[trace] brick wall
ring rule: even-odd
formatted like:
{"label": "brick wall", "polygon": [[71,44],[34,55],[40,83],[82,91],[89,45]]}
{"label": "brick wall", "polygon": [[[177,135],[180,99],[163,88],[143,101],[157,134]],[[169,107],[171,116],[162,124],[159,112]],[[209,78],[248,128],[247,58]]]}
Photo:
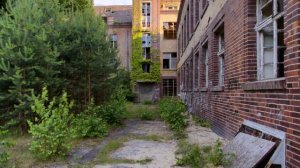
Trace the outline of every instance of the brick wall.
{"label": "brick wall", "polygon": [[[257,81],[257,64],[256,33],[255,29],[256,19],[256,0],[228,0],[223,7],[209,23],[203,33],[199,37],[196,23],[185,23],[182,27],[188,27],[193,24],[196,29],[191,32],[198,43],[191,43],[189,33],[179,33],[182,54],[178,55],[182,64],[178,64],[178,72],[180,72],[180,82],[183,86],[180,91],[182,98],[189,107],[190,111],[195,114],[211,121],[213,130],[217,133],[231,140],[238,131],[244,120],[248,120],[280,130],[286,133],[286,167],[300,167],[300,0],[284,0],[284,11],[285,29],[284,29],[286,49],[284,59],[284,68],[285,78],[281,78],[267,81]],[[224,22],[225,42],[225,81],[224,87],[218,87],[218,71],[217,50],[216,27]],[[207,40],[209,55],[209,87],[205,88],[205,80],[204,49]],[[204,9],[189,9],[189,11],[194,11],[199,10],[200,18],[200,26]],[[192,59],[197,53],[200,57],[198,64],[189,62],[197,59]],[[195,78],[193,71],[199,69],[197,78]],[[194,84],[194,90],[190,90],[190,82]],[[188,55],[192,53],[187,59],[183,60],[183,55]],[[190,49],[186,49],[187,45],[192,45]],[[204,0],[200,0],[200,4],[204,4]],[[189,19],[195,22],[197,19]],[[183,10],[181,14],[187,13]],[[192,81],[196,79],[200,82]],[[193,64],[193,70],[190,70]],[[196,3],[191,0],[189,2]]]}

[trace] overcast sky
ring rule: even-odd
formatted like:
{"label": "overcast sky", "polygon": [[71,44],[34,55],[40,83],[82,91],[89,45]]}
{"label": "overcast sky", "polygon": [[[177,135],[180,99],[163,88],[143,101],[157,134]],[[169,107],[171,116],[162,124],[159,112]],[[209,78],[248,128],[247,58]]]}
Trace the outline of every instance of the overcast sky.
{"label": "overcast sky", "polygon": [[100,6],[105,5],[132,5],[132,0],[94,0],[94,5],[97,6],[102,5]]}

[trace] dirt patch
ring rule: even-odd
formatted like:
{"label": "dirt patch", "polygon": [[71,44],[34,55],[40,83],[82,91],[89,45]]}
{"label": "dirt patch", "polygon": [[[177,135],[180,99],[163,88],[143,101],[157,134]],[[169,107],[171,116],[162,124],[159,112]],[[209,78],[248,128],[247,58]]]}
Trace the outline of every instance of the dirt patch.
{"label": "dirt patch", "polygon": [[198,126],[192,121],[191,122],[190,120],[189,125],[186,130],[188,142],[192,144],[196,144],[200,146],[213,146],[217,140],[220,140],[222,143],[224,145],[228,143],[228,141],[215,133],[209,128],[202,127]]}
{"label": "dirt patch", "polygon": [[123,147],[111,154],[111,157],[118,159],[126,159],[138,161],[143,160],[150,160],[150,163],[142,164],[128,164],[106,165],[98,165],[94,167],[98,168],[102,168],[131,167],[145,167],[150,168],[167,167],[171,167],[176,164],[175,153],[177,144],[175,141],[163,142],[165,143],[152,141],[138,140],[131,140],[133,141],[126,142],[124,147]]}

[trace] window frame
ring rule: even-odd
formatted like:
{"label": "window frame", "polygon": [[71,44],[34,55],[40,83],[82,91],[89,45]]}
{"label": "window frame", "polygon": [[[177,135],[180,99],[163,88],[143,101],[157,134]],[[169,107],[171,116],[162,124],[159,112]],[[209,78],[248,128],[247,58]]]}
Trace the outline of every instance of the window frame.
{"label": "window frame", "polygon": [[[273,11],[271,15],[263,20],[262,7],[266,6],[266,4],[263,5],[261,4],[262,0],[256,0],[257,12],[257,22],[255,28],[257,35],[257,80],[267,80],[279,78],[278,74],[278,48],[279,50],[278,41],[278,20],[284,17],[284,10],[280,12],[278,7],[278,3],[277,2],[282,0],[270,0],[266,3],[273,3],[272,6]],[[272,77],[265,77],[264,65],[265,66],[266,65],[264,62],[264,34],[263,29],[269,26],[270,25],[272,25],[273,31],[273,52],[273,59],[272,57],[273,63],[273,72]],[[282,31],[284,30],[279,30]]]}
{"label": "window frame", "polygon": [[114,48],[118,48],[118,44],[117,41],[118,43],[118,38],[117,34],[116,35],[115,33],[110,35],[111,37],[110,36],[111,40],[112,46]]}
{"label": "window frame", "polygon": [[[177,32],[176,30],[177,22],[163,22],[163,35],[164,40],[176,40],[177,38]],[[167,24],[168,24],[168,28],[169,26],[168,30],[164,25]],[[171,37],[167,36],[167,35],[171,34]],[[173,29],[169,28],[173,26]]]}
{"label": "window frame", "polygon": [[[151,16],[152,6],[151,2],[142,2],[142,14],[141,12],[142,17],[141,22],[142,22],[141,26],[142,24],[142,28],[147,29],[151,27]],[[149,4],[149,8],[148,10],[148,5],[147,5],[145,13],[143,10],[144,4]],[[149,14],[149,21],[148,18],[148,11],[150,11]],[[144,18],[145,20],[145,24],[143,24],[144,22]]]}
{"label": "window frame", "polygon": [[[163,70],[176,70],[177,66],[176,64],[177,60],[177,53],[175,52],[164,52],[163,55]],[[169,64],[169,68],[164,68],[164,60],[168,60]],[[175,59],[175,65],[172,66],[172,60],[174,61]],[[172,57],[175,56],[172,54],[176,54],[176,57]]]}
{"label": "window frame", "polygon": [[[225,80],[225,40],[224,25],[221,30],[217,33],[218,43],[218,54],[217,52],[218,60],[218,65],[219,69],[218,76],[218,82],[219,86],[224,86]],[[224,44],[221,43],[223,42]],[[222,39],[223,37],[223,41]]]}

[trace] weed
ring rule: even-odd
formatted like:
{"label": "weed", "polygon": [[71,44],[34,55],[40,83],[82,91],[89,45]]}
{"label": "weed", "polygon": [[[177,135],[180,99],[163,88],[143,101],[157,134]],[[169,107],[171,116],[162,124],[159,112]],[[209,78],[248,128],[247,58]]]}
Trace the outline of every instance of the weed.
{"label": "weed", "polygon": [[233,159],[233,155],[229,154],[224,154],[222,150],[222,145],[220,141],[216,141],[214,146],[212,147],[208,146],[200,147],[199,146],[194,144],[190,144],[185,140],[180,140],[178,144],[179,148],[176,152],[176,154],[180,156],[177,160],[177,165],[182,166],[189,166],[193,168],[205,167],[209,165],[218,166],[225,166],[230,165]]}
{"label": "weed", "polygon": [[202,127],[211,128],[211,123],[207,120],[202,119],[198,117],[193,116],[193,119],[196,124],[197,125]]}
{"label": "weed", "polygon": [[152,105],[154,103],[151,101],[147,100],[142,103],[145,105]]}

